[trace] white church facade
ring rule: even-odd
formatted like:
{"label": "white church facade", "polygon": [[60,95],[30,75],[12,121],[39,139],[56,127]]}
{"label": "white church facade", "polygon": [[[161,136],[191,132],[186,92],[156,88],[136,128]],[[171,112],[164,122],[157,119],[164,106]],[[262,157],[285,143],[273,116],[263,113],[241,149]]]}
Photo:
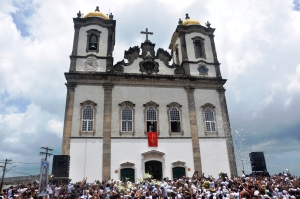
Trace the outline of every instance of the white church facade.
{"label": "white church facade", "polygon": [[[162,48],[155,49],[155,44],[148,39],[149,30],[145,29],[146,39],[140,46],[131,47],[125,51],[124,59],[113,65],[113,53],[115,41],[115,30],[116,22],[111,14],[107,16],[99,11],[98,6],[95,12],[91,12],[84,16],[78,13],[78,17],[73,19],[75,31],[69,71],[65,73],[67,90],[67,94],[62,149],[62,155],[70,155],[70,178],[74,181],[79,181],[87,176],[89,182],[96,180],[121,179],[129,178],[131,180],[141,179],[144,173],[150,173],[156,178],[168,177],[172,179],[187,176],[192,176],[195,171],[216,177],[222,172],[232,175],[237,175],[234,151],[226,102],[224,85],[227,81],[222,78],[214,42],[214,30],[207,22],[206,27],[201,25],[198,21],[192,20],[187,15],[184,21],[180,20],[171,39],[169,47],[170,53]],[[158,133],[158,146],[148,146],[148,134],[151,130]]]}

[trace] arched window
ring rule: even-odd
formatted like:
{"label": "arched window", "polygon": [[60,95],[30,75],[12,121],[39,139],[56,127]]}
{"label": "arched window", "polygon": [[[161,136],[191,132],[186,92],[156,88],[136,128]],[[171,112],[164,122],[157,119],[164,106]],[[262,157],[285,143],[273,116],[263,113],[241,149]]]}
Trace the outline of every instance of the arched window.
{"label": "arched window", "polygon": [[195,44],[195,56],[198,57],[202,57],[202,54],[201,45],[200,41],[195,41],[194,46]]}
{"label": "arched window", "polygon": [[143,105],[145,107],[144,110],[144,131],[145,135],[146,133],[151,131],[154,132],[158,132],[159,135],[159,112],[158,107],[159,105],[154,102],[151,101]]}
{"label": "arched window", "polygon": [[101,32],[96,29],[91,29],[87,31],[87,39],[86,52],[97,52],[98,54],[99,50],[100,36],[100,34]]}
{"label": "arched window", "polygon": [[93,130],[93,124],[94,120],[93,113],[94,115],[93,110],[91,107],[92,106],[87,106],[83,109],[82,122],[82,131],[85,132],[92,132]]}
{"label": "arched window", "polygon": [[168,109],[169,128],[169,133],[172,134],[176,134],[180,133],[183,134],[182,123],[182,118],[181,105],[175,102],[173,102],[167,105]]}
{"label": "arched window", "polygon": [[216,117],[215,106],[209,103],[208,103],[200,107],[204,108],[203,109],[203,115],[204,127],[205,133],[206,135],[211,134],[218,134],[217,127]]}
{"label": "arched window", "polygon": [[98,44],[98,39],[96,35],[94,34],[92,34],[89,38],[89,50],[97,50]]}
{"label": "arched window", "polygon": [[128,134],[133,135],[135,134],[135,122],[134,124],[135,119],[134,118],[135,111],[134,106],[136,105],[129,101],[125,101],[119,104],[120,108],[120,129],[119,133],[120,135],[124,134]]}
{"label": "arched window", "polygon": [[147,130],[147,132],[154,131],[152,132],[157,132],[157,113],[155,109],[153,109],[155,108],[151,106],[147,109],[146,114]]}
{"label": "arched window", "polygon": [[129,107],[127,106],[123,108],[122,113],[122,132],[132,132],[133,130],[133,110]]}
{"label": "arched window", "polygon": [[195,58],[202,58],[206,59],[205,50],[204,43],[204,39],[198,36],[197,36],[193,38],[192,39],[194,44]]}
{"label": "arched window", "polygon": [[86,102],[81,103],[81,117],[79,134],[91,134],[95,135],[96,117],[96,106],[97,104],[89,100],[85,101]]}
{"label": "arched window", "polygon": [[206,131],[209,132],[214,132],[216,131],[215,122],[214,115],[213,111],[209,108],[206,108],[205,113],[205,119]]}
{"label": "arched window", "polygon": [[173,107],[170,111],[170,118],[171,128],[171,132],[181,132],[180,114],[180,113],[177,108]]}

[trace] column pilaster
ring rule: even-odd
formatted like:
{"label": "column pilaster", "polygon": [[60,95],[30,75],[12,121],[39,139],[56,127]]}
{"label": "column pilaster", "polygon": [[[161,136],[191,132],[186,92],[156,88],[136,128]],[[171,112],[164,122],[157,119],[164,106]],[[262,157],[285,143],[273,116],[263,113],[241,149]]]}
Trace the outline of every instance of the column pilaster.
{"label": "column pilaster", "polygon": [[67,89],[67,93],[65,110],[64,127],[63,132],[62,151],[62,155],[70,155],[70,141],[72,126],[72,121],[74,102],[74,98],[76,83],[66,83]]}
{"label": "column pilaster", "polygon": [[182,56],[181,65],[185,71],[186,76],[187,75],[190,75],[190,70],[189,66],[188,59],[187,49],[185,35],[187,34],[184,32],[179,32],[180,43],[181,47],[181,52]]}
{"label": "column pilaster", "polygon": [[196,172],[197,170],[199,174],[201,177],[202,173],[201,156],[200,149],[198,131],[197,120],[195,103],[194,94],[195,87],[186,86],[185,89],[187,93],[188,102],[189,116],[191,133],[192,141],[193,154],[194,164],[194,168]]}
{"label": "column pilaster", "polygon": [[103,127],[103,155],[102,176],[102,180],[108,180],[111,174],[111,126],[112,106],[112,90],[114,85],[110,83],[105,83],[104,85],[103,83],[104,93],[104,108]]}
{"label": "column pilaster", "polygon": [[222,88],[217,89],[217,90],[219,94],[220,105],[221,107],[222,116],[224,131],[226,139],[226,143],[228,154],[228,155],[230,170],[231,175],[237,176],[237,171],[235,157],[233,142],[231,132],[230,124],[227,106],[225,95],[225,90],[226,89]]}

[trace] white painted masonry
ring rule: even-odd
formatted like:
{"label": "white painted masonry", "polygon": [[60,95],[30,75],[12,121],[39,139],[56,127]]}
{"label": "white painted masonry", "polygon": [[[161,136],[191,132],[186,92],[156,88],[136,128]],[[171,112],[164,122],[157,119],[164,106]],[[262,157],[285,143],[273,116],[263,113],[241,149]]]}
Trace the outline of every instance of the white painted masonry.
{"label": "white painted masonry", "polygon": [[[214,62],[212,50],[210,39],[209,37],[203,34],[196,32],[194,33],[192,33],[186,34],[185,39],[186,39],[187,53],[189,61],[195,61],[204,60],[207,62],[213,63]],[[192,38],[197,37],[195,36],[199,36],[204,39],[204,45],[205,49],[206,59],[200,58],[195,58],[195,53],[194,46]]]}
{"label": "white painted masonry", "polygon": [[[93,101],[93,102],[97,104],[96,109],[96,132],[95,137],[99,137],[103,135],[103,121],[104,99],[104,90],[102,86],[96,86],[78,85],[75,89],[74,103],[73,112],[72,125],[72,129],[71,136],[74,137],[80,137],[79,133],[80,129],[80,118],[82,113],[81,112],[81,107],[80,103],[82,103],[87,100]],[[88,135],[92,137],[94,136],[92,135]]]}
{"label": "white painted masonry", "polygon": [[231,176],[230,171],[228,156],[226,143],[226,139],[213,138],[211,139],[200,139],[199,141],[201,154],[202,170],[205,175],[205,176],[210,175],[214,177],[218,177],[218,174],[222,172],[228,174],[228,176]]}
{"label": "white painted masonry", "polygon": [[[147,87],[139,87],[119,86],[115,86],[112,91],[112,122],[111,137],[120,137],[119,132],[120,132],[119,125],[119,111],[120,109],[119,104],[125,101],[129,101],[135,104],[135,131],[136,137],[145,136],[144,131],[144,108],[143,104],[152,101],[158,104],[160,129],[160,136],[165,137],[169,137],[168,117],[167,106],[169,104],[172,102],[176,102],[182,105],[182,127],[184,131],[183,137],[190,137],[190,126],[188,109],[187,104],[187,96],[186,91],[182,88],[169,88]],[[172,135],[172,137],[182,137],[182,135]],[[127,135],[130,137],[132,135]]]}
{"label": "white painted masonry", "polygon": [[[148,147],[148,143],[147,139],[112,139],[111,143],[112,155],[112,163],[111,161],[112,173],[111,178],[116,179],[120,179],[120,172],[116,173],[115,174],[115,170],[120,170],[120,164],[128,161],[129,162],[135,163],[136,173],[135,179],[142,178],[144,171],[144,161],[142,160],[143,156],[141,154],[148,151],[155,150],[165,153],[163,157],[163,177],[173,178],[172,173],[172,163],[177,161],[181,161],[186,162],[186,166],[192,170],[188,171],[186,169],[186,175],[191,176],[194,171],[193,165],[192,150],[192,144],[191,139],[158,139],[158,147]],[[155,160],[161,161],[162,160],[156,159],[150,159]]]}
{"label": "white painted masonry", "polygon": [[[99,56],[107,56],[107,48],[108,30],[105,28],[100,27],[102,26],[92,25],[88,25],[90,26],[82,27],[80,28],[78,44],[77,56],[85,56],[88,54],[93,54]],[[87,35],[87,31],[91,29],[97,29],[95,30],[101,31],[100,36],[99,51],[98,53],[94,52],[86,52]]]}
{"label": "white painted masonry", "polygon": [[71,139],[70,152],[71,155],[70,160],[70,165],[69,178],[74,182],[80,181],[85,177],[87,177],[89,182],[93,182],[94,180],[98,180],[102,178],[102,158],[103,144],[103,140],[98,138],[91,139],[89,138],[82,138],[78,139]]}
{"label": "white painted masonry", "polygon": [[202,110],[203,110],[201,106],[206,105],[204,104],[209,103],[215,106],[215,113],[216,111],[215,119],[217,123],[217,128],[219,137],[220,136],[225,136],[224,132],[222,116],[221,115],[221,110],[218,92],[216,90],[200,89],[196,89],[194,93],[195,102],[197,118],[198,131],[198,135],[201,137],[205,136],[205,132],[204,116]]}

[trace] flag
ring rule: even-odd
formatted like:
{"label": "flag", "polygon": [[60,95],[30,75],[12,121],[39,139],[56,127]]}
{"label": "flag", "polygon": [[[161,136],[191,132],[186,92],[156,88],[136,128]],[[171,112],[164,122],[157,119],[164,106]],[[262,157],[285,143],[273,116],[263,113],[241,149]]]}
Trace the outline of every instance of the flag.
{"label": "flag", "polygon": [[158,133],[156,132],[148,132],[148,146],[151,147],[157,147],[158,145]]}

